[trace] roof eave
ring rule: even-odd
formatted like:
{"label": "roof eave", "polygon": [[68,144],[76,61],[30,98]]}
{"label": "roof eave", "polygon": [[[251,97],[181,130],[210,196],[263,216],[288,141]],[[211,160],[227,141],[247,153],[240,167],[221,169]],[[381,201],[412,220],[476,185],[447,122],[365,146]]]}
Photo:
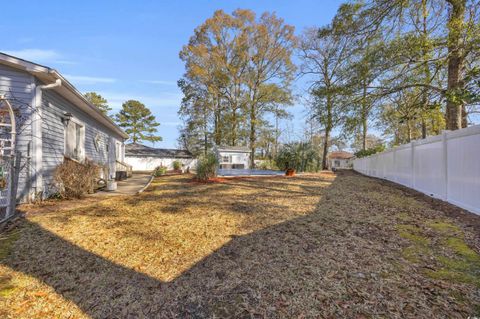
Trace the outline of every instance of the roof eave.
{"label": "roof eave", "polygon": [[0,52],[0,62],[5,65],[28,72],[43,82],[49,83],[54,82],[58,79],[62,81],[62,85],[58,87],[54,88],[55,91],[66,98],[73,103],[83,111],[92,116],[123,138],[128,140],[129,136],[105,114],[96,107],[89,103],[83,95],[65,78],[56,70],[48,67],[5,54]]}

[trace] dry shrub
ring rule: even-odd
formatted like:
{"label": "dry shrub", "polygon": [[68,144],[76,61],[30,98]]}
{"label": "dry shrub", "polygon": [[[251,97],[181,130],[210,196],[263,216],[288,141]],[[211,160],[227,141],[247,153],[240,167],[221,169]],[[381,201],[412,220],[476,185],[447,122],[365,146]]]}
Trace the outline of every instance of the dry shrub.
{"label": "dry shrub", "polygon": [[95,180],[98,176],[100,167],[89,160],[85,160],[84,164],[66,158],[63,163],[58,166],[57,167],[54,174],[54,179],[58,186],[59,195],[63,198],[82,198],[85,194],[93,192],[94,184]]}

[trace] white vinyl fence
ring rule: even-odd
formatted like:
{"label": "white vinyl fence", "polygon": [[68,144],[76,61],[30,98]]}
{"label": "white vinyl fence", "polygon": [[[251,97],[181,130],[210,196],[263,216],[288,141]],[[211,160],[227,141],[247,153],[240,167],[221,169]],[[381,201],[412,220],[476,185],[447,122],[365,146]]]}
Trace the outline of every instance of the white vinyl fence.
{"label": "white vinyl fence", "polygon": [[445,131],[440,135],[429,137],[423,140],[419,140],[367,157],[354,160],[354,170],[369,176],[385,179],[414,189],[429,195],[446,201],[480,215],[480,124],[463,129],[454,131]]}

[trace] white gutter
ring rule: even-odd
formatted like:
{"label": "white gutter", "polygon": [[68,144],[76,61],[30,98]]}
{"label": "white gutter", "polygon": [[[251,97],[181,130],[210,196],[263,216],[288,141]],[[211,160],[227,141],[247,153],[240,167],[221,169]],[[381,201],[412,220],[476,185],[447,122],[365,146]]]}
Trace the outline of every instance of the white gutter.
{"label": "white gutter", "polygon": [[35,192],[34,196],[42,196],[43,190],[43,147],[42,124],[43,120],[42,103],[42,96],[43,90],[53,89],[62,85],[61,79],[58,79],[53,83],[45,85],[36,85],[35,92],[35,100],[33,118],[32,125],[33,147],[33,164],[35,180]]}

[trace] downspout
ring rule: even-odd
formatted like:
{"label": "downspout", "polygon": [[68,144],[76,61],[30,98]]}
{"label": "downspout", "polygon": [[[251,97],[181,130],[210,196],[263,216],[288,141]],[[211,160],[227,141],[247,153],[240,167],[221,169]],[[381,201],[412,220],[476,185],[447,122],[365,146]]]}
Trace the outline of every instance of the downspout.
{"label": "downspout", "polygon": [[42,124],[43,120],[42,97],[43,90],[46,90],[61,86],[62,82],[59,78],[53,83],[45,85],[36,85],[35,92],[35,102],[33,118],[32,124],[33,148],[33,162],[35,181],[35,192],[33,195],[35,199],[39,195],[42,199],[43,197],[43,147]]}

